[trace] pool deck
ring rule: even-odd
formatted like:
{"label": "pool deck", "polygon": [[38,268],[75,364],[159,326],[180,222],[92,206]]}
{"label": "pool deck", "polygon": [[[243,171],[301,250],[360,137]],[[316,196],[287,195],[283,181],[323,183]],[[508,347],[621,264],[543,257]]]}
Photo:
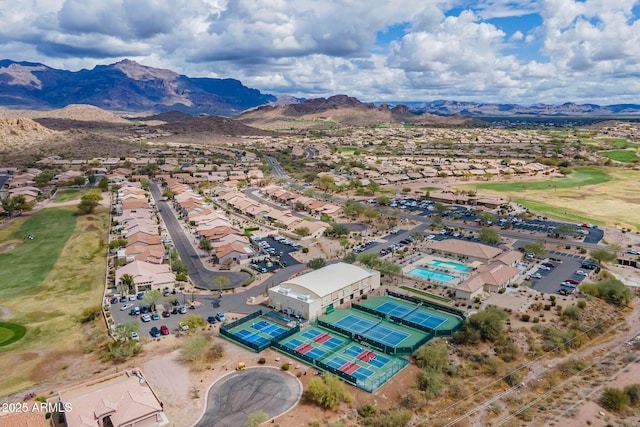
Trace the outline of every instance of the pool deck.
{"label": "pool deck", "polygon": [[[413,258],[406,264],[402,268],[403,274],[406,276],[425,283],[433,283],[450,288],[454,288],[465,280],[471,275],[473,270],[471,268],[467,271],[460,271],[455,269],[439,268],[430,264],[435,260],[445,263],[453,263],[461,265],[466,265],[459,261],[446,259],[446,257],[423,254],[422,256]],[[424,277],[409,273],[416,268],[419,268],[453,276],[453,279],[446,281],[430,280]]]}

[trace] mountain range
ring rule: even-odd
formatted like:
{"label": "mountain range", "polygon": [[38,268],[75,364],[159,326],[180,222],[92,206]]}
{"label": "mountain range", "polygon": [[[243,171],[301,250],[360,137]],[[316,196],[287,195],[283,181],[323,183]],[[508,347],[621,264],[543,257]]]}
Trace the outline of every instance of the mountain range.
{"label": "mountain range", "polygon": [[[332,104],[338,103],[342,109],[349,108],[374,113],[373,121],[381,123],[390,120],[418,123],[434,121],[432,116],[515,117],[640,117],[640,105],[634,104],[599,105],[567,103],[560,105],[539,104],[530,106],[441,100],[425,102],[410,102],[379,104],[367,104],[347,96],[313,99],[304,101],[290,96],[277,97],[243,85],[240,81],[234,79],[202,78],[193,78],[167,70],[145,66],[127,59],[110,65],[99,65],[90,70],[71,71],[55,69],[43,64],[28,62],[17,62],[6,59],[0,61],[0,107],[16,109],[48,110],[61,108],[73,104],[89,104],[114,112],[142,112],[159,113],[171,111],[179,111],[190,114],[218,115],[232,117],[257,107],[274,109],[272,114],[281,113],[288,117],[314,114],[321,116],[328,110],[338,108]],[[246,116],[248,123],[253,119]]]}

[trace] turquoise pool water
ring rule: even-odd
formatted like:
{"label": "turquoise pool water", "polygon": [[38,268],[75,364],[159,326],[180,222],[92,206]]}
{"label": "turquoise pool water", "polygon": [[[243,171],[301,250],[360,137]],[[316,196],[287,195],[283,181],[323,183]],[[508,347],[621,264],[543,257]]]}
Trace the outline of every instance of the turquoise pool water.
{"label": "turquoise pool water", "polygon": [[470,270],[470,267],[469,267],[465,265],[450,261],[432,260],[429,264],[434,267],[448,269],[463,272]]}
{"label": "turquoise pool water", "polygon": [[421,268],[415,268],[408,273],[419,277],[436,281],[444,282],[448,282],[455,278],[455,276]]}

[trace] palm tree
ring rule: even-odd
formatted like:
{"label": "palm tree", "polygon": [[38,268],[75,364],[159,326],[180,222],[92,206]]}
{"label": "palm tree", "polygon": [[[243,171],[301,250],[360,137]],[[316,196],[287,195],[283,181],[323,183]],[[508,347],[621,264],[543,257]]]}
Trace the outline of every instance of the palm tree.
{"label": "palm tree", "polygon": [[125,293],[133,294],[134,292],[134,279],[132,275],[128,274],[124,274],[120,279],[121,293]]}

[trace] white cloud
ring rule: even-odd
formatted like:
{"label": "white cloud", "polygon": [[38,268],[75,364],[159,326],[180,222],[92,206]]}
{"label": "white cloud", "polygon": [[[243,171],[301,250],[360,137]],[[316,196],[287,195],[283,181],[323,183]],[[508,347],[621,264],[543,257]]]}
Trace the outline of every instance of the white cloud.
{"label": "white cloud", "polygon": [[[110,63],[128,57],[149,66],[170,69],[189,76],[234,77],[265,92],[286,93],[308,97],[345,93],[367,100],[408,100],[457,99],[530,103],[539,102],[632,102],[640,81],[640,25],[633,14],[634,0],[327,0],[33,0],[0,7],[0,40],[4,58],[42,62],[53,67],[75,69]],[[486,20],[522,16],[539,12],[543,25],[525,33],[514,28],[507,34]],[[376,34],[402,23],[405,32],[387,47],[376,45]],[[524,50],[542,47],[540,52]]]}

